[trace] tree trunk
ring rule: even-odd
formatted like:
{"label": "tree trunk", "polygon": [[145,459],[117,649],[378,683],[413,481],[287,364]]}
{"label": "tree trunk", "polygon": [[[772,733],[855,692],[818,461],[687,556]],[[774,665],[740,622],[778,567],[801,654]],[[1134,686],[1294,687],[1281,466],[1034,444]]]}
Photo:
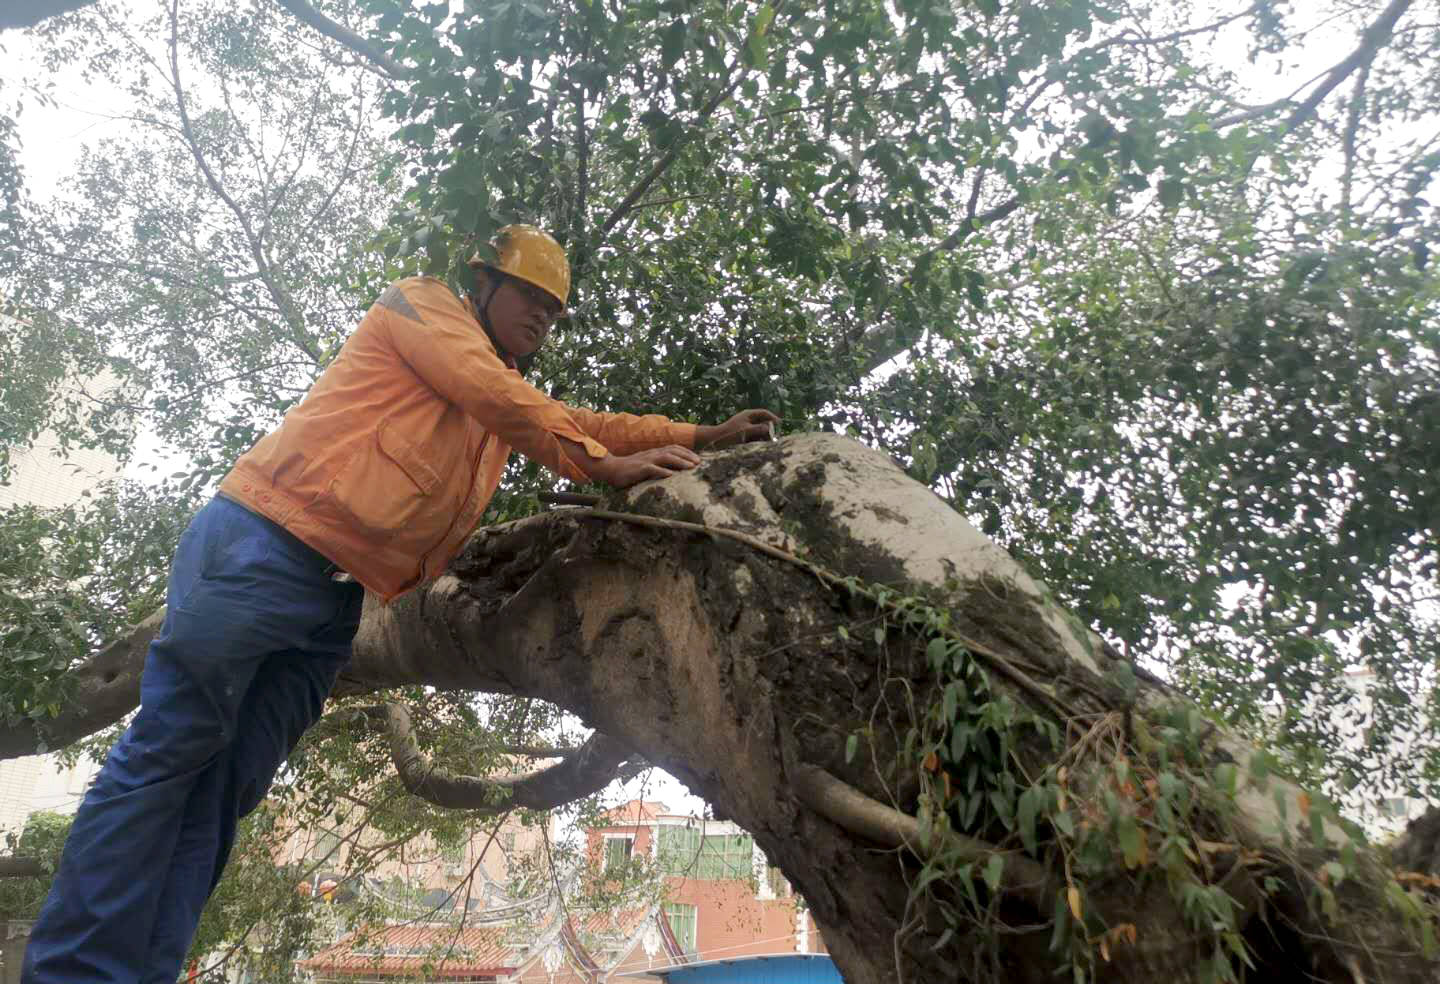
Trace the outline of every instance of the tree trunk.
{"label": "tree trunk", "polygon": [[[1135,670],[1065,612],[1003,551],[884,456],[841,437],[809,435],[711,457],[698,471],[628,493],[601,510],[562,510],[479,533],[446,576],[402,602],[368,611],[357,645],[353,684],[417,682],[512,692],[559,703],[671,773],[748,830],[803,894],[850,984],[953,979],[1047,981],[1066,963],[1090,967],[1100,981],[1210,980],[1227,918],[1206,912],[1198,894],[1231,898],[1229,943],[1280,980],[1431,982],[1440,966],[1418,951],[1425,915],[1371,856],[1342,848],[1348,838],[1318,800],[1268,772],[1265,759],[1189,707],[1157,680]],[[1053,723],[1058,746],[1043,741],[1043,724],[991,729],[1012,744],[1009,757],[953,754],[955,729],[983,730],[983,716],[1004,707]],[[986,807],[965,816],[971,762],[979,765],[977,787],[1018,806],[1029,779],[1050,776],[1051,803],[1033,808],[1034,824]],[[961,661],[989,680],[964,689],[987,695],[976,713],[946,706],[945,683]],[[1184,791],[1191,806],[1168,847],[1159,814],[1179,812]],[[832,574],[898,590],[892,598],[839,582]],[[755,542],[697,529],[698,525],[740,532]],[[953,667],[935,671],[936,640]],[[962,884],[969,863],[974,895]]]}
{"label": "tree trunk", "polygon": [[[1036,981],[1210,982],[1242,952],[1260,979],[1381,984],[1437,980],[1440,964],[1421,945],[1435,930],[1420,878],[1399,881],[1369,848],[1353,846],[1324,802],[1270,773],[1270,760],[1121,658],[1058,606],[1008,555],[883,455],[834,435],[806,435],[709,456],[700,469],[615,496],[600,509],[562,509],[477,533],[445,576],[388,606],[368,606],[341,695],[410,683],[534,696],[568,708],[606,737],[589,760],[618,769],[617,742],[670,772],[748,831],[805,897],[847,982]],[[405,772],[424,771],[417,747],[396,742]],[[454,797],[465,789],[449,779],[428,784]],[[409,786],[426,796],[425,775]]]}

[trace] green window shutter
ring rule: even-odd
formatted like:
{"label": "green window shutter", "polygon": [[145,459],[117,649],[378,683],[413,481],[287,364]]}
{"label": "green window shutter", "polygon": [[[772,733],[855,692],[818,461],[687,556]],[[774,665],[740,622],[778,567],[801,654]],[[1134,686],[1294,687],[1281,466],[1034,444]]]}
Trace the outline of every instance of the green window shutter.
{"label": "green window shutter", "polygon": [[659,828],[658,861],[662,872],[669,875],[684,876],[693,876],[702,844],[700,830],[688,827],[662,826]]}
{"label": "green window shutter", "polygon": [[633,838],[608,838],[605,842],[606,856],[605,865],[606,869],[619,865],[623,866],[631,857],[633,850]]}
{"label": "green window shutter", "polygon": [[748,835],[718,834],[705,836],[696,877],[715,880],[748,879],[752,877],[753,838]]}
{"label": "green window shutter", "polygon": [[697,906],[688,904],[666,902],[663,906],[663,910],[677,941],[684,952],[694,955],[697,951],[696,932]]}

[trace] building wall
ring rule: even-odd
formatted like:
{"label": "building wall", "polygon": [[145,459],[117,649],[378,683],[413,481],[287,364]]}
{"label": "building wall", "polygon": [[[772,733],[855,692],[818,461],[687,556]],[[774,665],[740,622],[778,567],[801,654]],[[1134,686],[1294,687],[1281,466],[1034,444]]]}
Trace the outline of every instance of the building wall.
{"label": "building wall", "polygon": [[736,880],[669,879],[667,900],[696,907],[696,959],[704,961],[750,955],[801,952],[825,952],[816,926],[797,898],[759,899],[752,883]]}
{"label": "building wall", "polygon": [[[1408,795],[1405,790],[1371,780],[1341,795],[1340,799],[1347,813],[1355,817],[1371,837],[1384,841],[1404,830],[1407,822],[1424,814],[1429,805],[1424,799]],[[1371,712],[1370,688],[1374,685],[1374,673],[1370,669],[1346,672],[1345,683],[1356,695],[1362,718],[1370,718]],[[1402,753],[1419,749],[1419,737],[1413,733],[1399,732],[1393,738]],[[1353,751],[1363,747],[1363,736],[1356,732],[1348,737],[1347,743]]]}
{"label": "building wall", "polygon": [[[768,865],[762,851],[754,849],[752,878],[702,878],[691,875],[666,877],[664,897],[667,903],[695,907],[695,949],[690,962],[718,960],[741,956],[828,952],[813,919],[785,880]],[[634,801],[610,812],[611,825],[589,831],[587,845],[592,861],[603,868],[607,843],[618,838],[633,838],[632,854],[655,857],[660,843],[658,830],[669,825],[698,829],[705,835],[733,836],[744,832],[734,824],[669,814],[663,804]],[[636,945],[613,971],[612,975],[671,966],[670,958],[651,940],[650,946]]]}

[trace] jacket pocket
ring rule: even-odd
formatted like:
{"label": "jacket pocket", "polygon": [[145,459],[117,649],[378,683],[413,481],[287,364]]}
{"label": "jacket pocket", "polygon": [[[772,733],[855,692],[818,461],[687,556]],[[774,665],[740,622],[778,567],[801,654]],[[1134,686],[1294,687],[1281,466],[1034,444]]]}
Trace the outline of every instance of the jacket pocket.
{"label": "jacket pocket", "polygon": [[442,480],[420,451],[386,420],[381,422],[375,433],[374,443],[360,448],[340,470],[330,484],[326,497],[342,522],[375,543],[390,542],[397,534],[404,533],[405,539],[423,542],[429,527],[439,520],[434,494]]}

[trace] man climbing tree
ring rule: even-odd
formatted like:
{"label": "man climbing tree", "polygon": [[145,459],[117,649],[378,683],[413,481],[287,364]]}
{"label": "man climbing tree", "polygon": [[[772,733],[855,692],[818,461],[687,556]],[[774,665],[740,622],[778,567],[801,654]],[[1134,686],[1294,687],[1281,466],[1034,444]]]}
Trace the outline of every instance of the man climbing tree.
{"label": "man climbing tree", "polygon": [[657,415],[604,414],[563,406],[524,381],[516,365],[536,352],[563,311],[569,294],[570,268],[560,244],[538,228],[512,224],[496,234],[493,263],[475,257],[475,287],[463,300],[436,278],[411,278],[388,287],[303,402],[241,459],[182,537],[171,568],[165,623],[147,653],[139,713],[114,748],[78,812],[54,885],[32,933],[22,979],[29,984],[67,981],[174,982],[204,905],[224,867],[239,820],[262,801],[278,768],[321,710],[359,625],[365,587],[386,602],[443,570],[473,530],[497,486],[511,447],[575,482],[597,481],[621,488],[693,468],[697,450],[768,437],[777,418],[767,410],[746,410],[717,427],[677,423]]}

